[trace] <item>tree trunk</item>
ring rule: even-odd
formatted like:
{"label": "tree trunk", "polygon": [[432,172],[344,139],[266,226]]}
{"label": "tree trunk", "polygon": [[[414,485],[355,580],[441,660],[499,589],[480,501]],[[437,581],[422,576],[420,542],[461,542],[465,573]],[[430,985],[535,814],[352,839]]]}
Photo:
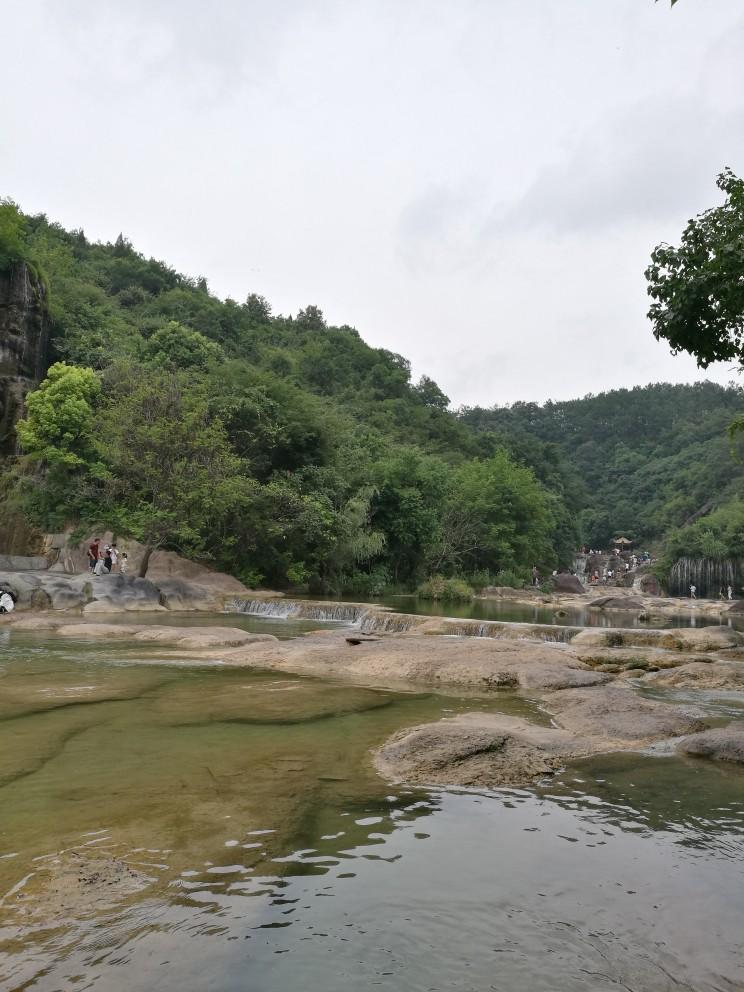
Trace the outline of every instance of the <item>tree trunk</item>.
{"label": "tree trunk", "polygon": [[144,578],[147,572],[151,555],[155,549],[155,547],[151,545],[147,545],[139,568],[139,577]]}

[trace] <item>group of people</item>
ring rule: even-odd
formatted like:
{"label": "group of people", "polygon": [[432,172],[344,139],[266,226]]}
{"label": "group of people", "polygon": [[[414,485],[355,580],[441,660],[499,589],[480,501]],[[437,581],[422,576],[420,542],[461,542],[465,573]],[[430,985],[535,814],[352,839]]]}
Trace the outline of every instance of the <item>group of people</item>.
{"label": "group of people", "polygon": [[[730,584],[724,589],[724,587],[720,587],[719,592],[719,600],[733,600],[734,596],[734,587]],[[690,599],[697,599],[697,585],[691,584],[689,588],[690,590]]]}
{"label": "group of people", "polygon": [[126,574],[128,570],[128,556],[126,552],[120,552],[115,542],[102,548],[100,538],[96,538],[88,548],[89,570],[95,575],[100,575],[113,573]]}

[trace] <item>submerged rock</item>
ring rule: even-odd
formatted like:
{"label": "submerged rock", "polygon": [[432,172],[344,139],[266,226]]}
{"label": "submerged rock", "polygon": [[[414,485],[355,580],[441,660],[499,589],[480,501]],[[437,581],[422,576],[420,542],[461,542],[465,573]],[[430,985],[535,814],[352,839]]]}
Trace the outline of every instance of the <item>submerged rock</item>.
{"label": "submerged rock", "polygon": [[136,642],[161,643],[176,646],[180,648],[197,650],[217,648],[231,648],[263,642],[276,642],[277,638],[272,635],[253,633],[236,628],[224,627],[174,627],[158,625],[106,624],[96,623],[77,623],[57,625],[56,632],[59,636],[74,638],[95,639],[130,639]]}
{"label": "submerged rock", "polygon": [[744,764],[744,721],[737,721],[725,727],[712,729],[688,737],[678,745],[678,750],[685,754],[718,760]]}

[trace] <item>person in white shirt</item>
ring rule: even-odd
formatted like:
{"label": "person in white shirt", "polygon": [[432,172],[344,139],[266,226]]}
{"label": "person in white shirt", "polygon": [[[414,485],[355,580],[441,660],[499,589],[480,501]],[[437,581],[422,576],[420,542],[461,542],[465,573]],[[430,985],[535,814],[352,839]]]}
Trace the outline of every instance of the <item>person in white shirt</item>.
{"label": "person in white shirt", "polygon": [[13,598],[7,591],[3,591],[0,595],[0,613],[9,613],[13,611],[15,607],[15,603]]}

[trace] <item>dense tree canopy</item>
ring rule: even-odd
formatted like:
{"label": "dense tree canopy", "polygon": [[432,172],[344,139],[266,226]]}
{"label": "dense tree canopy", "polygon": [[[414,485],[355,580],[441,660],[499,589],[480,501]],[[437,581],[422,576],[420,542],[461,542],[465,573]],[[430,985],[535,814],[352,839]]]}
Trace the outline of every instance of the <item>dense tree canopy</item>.
{"label": "dense tree canopy", "polygon": [[560,469],[547,455],[532,468],[498,437],[481,438],[448,410],[449,399],[426,375],[413,383],[409,361],[392,351],[368,347],[353,327],[329,325],[319,307],[310,304],[293,316],[274,315],[267,300],[252,292],[243,303],[213,297],[204,279],[191,280],[161,262],[142,257],[122,234],[109,244],[90,243],[82,231],[68,232],[42,217],[25,217],[8,203],[0,208],[0,232],[13,263],[31,258],[48,281],[54,363],[47,378],[29,398],[27,418],[17,432],[24,456],[5,470],[16,482],[29,520],[44,530],[75,524],[114,528],[118,534],[213,561],[253,583],[305,585],[315,590],[373,593],[391,585],[410,589],[434,569],[449,575],[478,572],[486,581],[505,570],[524,576],[536,561],[543,569],[569,560],[576,540]]}

